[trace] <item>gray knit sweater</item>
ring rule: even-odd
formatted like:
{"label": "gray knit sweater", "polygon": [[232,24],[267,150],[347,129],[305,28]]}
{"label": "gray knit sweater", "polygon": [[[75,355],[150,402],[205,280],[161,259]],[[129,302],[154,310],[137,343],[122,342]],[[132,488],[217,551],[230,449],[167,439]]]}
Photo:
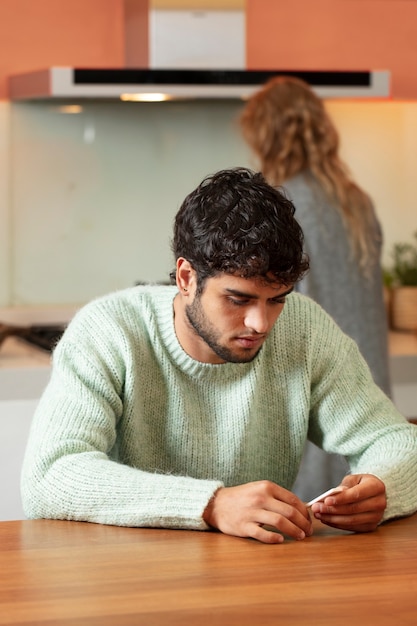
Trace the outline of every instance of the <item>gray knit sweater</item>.
{"label": "gray knit sweater", "polygon": [[330,314],[343,331],[355,340],[369,366],[378,385],[390,396],[390,390],[387,339],[388,335],[386,311],[383,300],[383,285],[380,258],[382,243],[382,233],[375,213],[370,235],[376,245],[376,253],[369,265],[369,277],[365,279],[357,261],[353,257],[345,227],[339,210],[331,204],[322,189],[315,183],[313,177],[306,172],[286,181],[284,186],[296,208],[295,216],[303,230],[305,241],[305,249],[310,258],[310,271],[296,287],[297,290],[314,299]]}
{"label": "gray knit sweater", "polygon": [[348,456],[353,472],[377,474],[386,483],[388,503],[384,519],[417,511],[417,429],[406,421],[376,385],[354,342],[341,332],[328,315],[316,303],[296,293],[289,296],[282,313],[257,358],[252,363],[218,365],[196,362],[183,351],[175,335],[173,316],[174,287],[151,286],[128,289],[91,302],[75,316],[54,353],[52,377],[39,404],[31,430],[22,473],[22,498],[28,517],[62,518],[120,525],[207,529],[201,515],[216,488],[266,478],[290,489],[295,478],[307,435],[326,449]]}

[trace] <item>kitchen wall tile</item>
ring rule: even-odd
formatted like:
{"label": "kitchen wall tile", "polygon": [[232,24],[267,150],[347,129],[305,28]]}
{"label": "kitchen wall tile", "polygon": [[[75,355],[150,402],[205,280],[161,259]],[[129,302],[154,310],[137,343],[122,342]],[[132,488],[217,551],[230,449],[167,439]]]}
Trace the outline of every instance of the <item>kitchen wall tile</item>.
{"label": "kitchen wall tile", "polygon": [[172,265],[170,242],[173,218],[184,197],[207,174],[221,168],[245,164],[248,155],[234,123],[239,106],[236,102],[213,101],[188,103],[177,102],[140,104],[122,103],[86,103],[79,114],[65,114],[57,105],[36,103],[12,105],[13,156],[12,161],[13,213],[15,235],[12,258],[15,269],[12,298],[14,304],[83,302],[105,292],[131,285],[136,281],[167,281]]}
{"label": "kitchen wall tile", "polygon": [[[198,101],[192,102],[148,103],[86,102],[78,114],[63,113],[57,104],[43,103],[12,104],[10,108],[10,156],[7,144],[9,105],[0,106],[0,162],[4,175],[0,179],[0,305],[20,305],[80,304],[106,292],[132,285],[137,281],[166,281],[173,264],[170,247],[173,218],[186,194],[196,186],[204,176],[221,168],[241,165],[258,166],[240,136],[237,120],[242,104],[236,101]],[[408,240],[417,227],[415,200],[417,196],[417,178],[415,174],[417,135],[417,103],[388,102],[328,101],[326,105],[340,132],[342,153],[357,180],[372,196],[385,232],[384,260],[388,260],[393,241]]]}
{"label": "kitchen wall tile", "polygon": [[10,176],[10,144],[9,137],[10,124],[9,120],[10,104],[4,101],[0,101],[0,204],[0,306],[7,304],[10,300],[10,289],[11,273],[12,269],[10,265],[11,241],[10,198],[9,194],[10,190],[9,184]]}

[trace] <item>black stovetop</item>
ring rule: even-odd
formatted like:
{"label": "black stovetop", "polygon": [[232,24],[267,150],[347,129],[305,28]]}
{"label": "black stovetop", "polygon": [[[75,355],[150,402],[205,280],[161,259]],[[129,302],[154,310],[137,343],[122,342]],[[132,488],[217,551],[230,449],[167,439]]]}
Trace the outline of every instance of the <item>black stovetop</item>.
{"label": "black stovetop", "polygon": [[65,329],[65,325],[51,325],[43,324],[27,326],[16,326],[8,324],[0,323],[0,347],[4,340],[8,337],[14,336],[37,348],[50,353],[55,347],[62,335]]}

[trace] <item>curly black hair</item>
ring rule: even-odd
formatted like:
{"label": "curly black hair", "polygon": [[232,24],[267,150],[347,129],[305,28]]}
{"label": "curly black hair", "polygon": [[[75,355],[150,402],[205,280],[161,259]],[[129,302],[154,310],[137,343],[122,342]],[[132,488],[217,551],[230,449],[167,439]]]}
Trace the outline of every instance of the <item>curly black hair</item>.
{"label": "curly black hair", "polygon": [[222,273],[236,274],[245,278],[260,277],[285,285],[292,285],[302,278],[309,268],[308,258],[303,251],[303,233],[294,216],[295,207],[282,191],[269,185],[261,174],[246,168],[235,168],[221,171],[206,177],[194,191],[187,195],[175,217],[172,250],[176,259],[182,257],[188,260],[196,272],[198,283],[201,288],[207,278]]}

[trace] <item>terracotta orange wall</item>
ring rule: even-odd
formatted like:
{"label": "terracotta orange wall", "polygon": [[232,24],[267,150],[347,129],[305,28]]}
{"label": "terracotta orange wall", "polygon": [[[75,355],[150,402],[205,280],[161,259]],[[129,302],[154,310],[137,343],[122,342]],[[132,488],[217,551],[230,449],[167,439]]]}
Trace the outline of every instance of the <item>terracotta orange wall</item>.
{"label": "terracotta orange wall", "polygon": [[[414,77],[417,54],[417,0],[246,0],[247,26],[247,68],[318,69],[391,69],[394,98],[417,99],[417,81]],[[9,75],[56,65],[114,67],[147,63],[147,41],[137,42],[129,54],[129,43],[136,41],[128,31],[131,20],[127,21],[127,55],[125,47],[125,11],[133,10],[137,24],[145,24],[149,0],[0,0],[0,99],[7,99],[7,79]]]}
{"label": "terracotta orange wall", "polygon": [[417,83],[415,66],[417,58],[417,0],[246,0],[247,24],[247,65],[249,69],[338,69],[353,70],[370,69],[391,71],[393,97],[417,99]]}
{"label": "terracotta orange wall", "polygon": [[124,8],[125,58],[125,65],[128,67],[148,67],[149,63],[149,12],[151,7],[150,0],[123,0]]}
{"label": "terracotta orange wall", "polygon": [[124,25],[124,0],[0,0],[0,99],[6,99],[8,91],[7,79],[10,74],[45,68],[52,65],[111,67],[123,66],[125,58]]}

